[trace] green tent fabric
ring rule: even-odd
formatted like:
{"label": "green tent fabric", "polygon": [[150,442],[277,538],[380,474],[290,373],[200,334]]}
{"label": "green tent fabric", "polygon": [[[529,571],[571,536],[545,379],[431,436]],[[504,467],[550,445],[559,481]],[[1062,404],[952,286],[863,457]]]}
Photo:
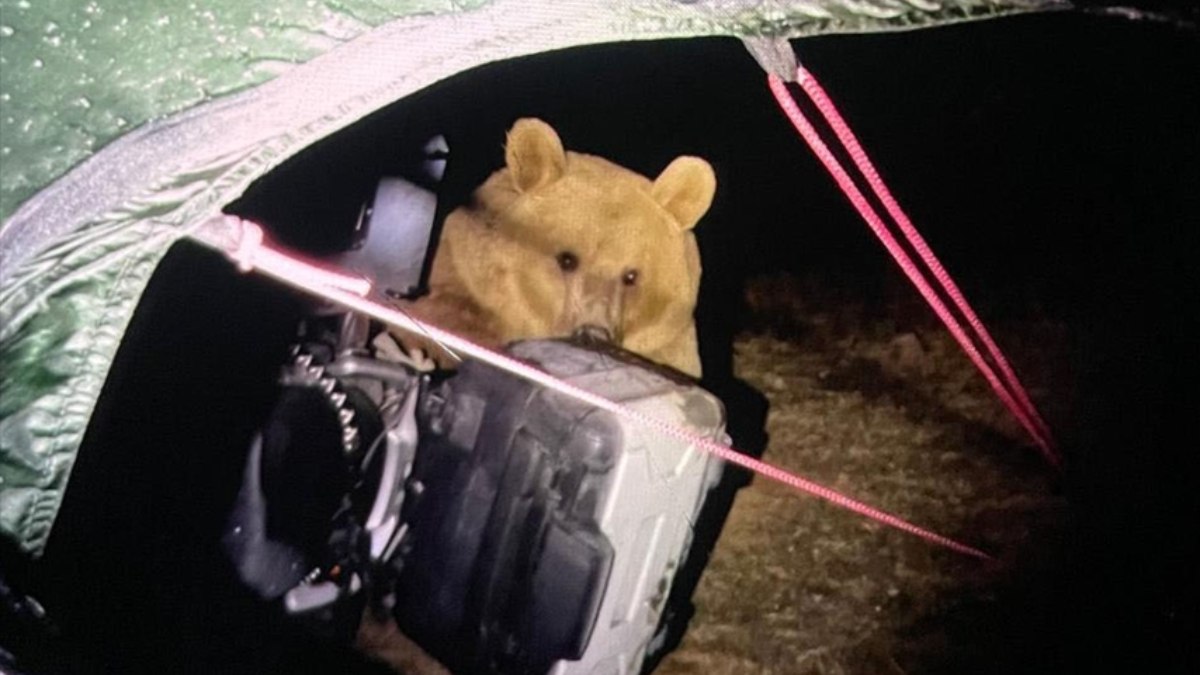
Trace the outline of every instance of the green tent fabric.
{"label": "green tent fabric", "polygon": [[0,531],[34,556],[43,550],[96,401],[142,291],[167,249],[241,194],[249,184],[312,143],[401,98],[475,66],[534,53],[607,42],[705,36],[786,39],[822,34],[898,30],[1068,7],[1066,0],[864,0],[625,2],[495,0],[491,2],[412,0],[384,6],[369,0],[282,0],[267,8],[232,2],[201,6],[176,0],[167,3],[0,0],[0,91],[3,176],[0,185],[0,343]]}

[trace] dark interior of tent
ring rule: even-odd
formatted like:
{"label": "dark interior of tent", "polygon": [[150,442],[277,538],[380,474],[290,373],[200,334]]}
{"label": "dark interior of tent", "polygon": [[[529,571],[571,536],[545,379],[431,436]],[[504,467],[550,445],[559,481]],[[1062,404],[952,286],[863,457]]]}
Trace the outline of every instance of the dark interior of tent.
{"label": "dark interior of tent", "polygon": [[[1002,325],[1058,325],[1062,358],[1047,375],[1034,337],[1010,354],[1018,371],[1043,384],[1037,391],[1069,463],[1059,476],[1022,438],[981,434],[977,449],[1020,476],[1035,475],[1067,506],[1056,527],[1031,531],[993,564],[937,553],[932,560],[980,580],[961,603],[949,592],[887,647],[892,668],[801,669],[783,646],[753,647],[778,672],[1198,672],[1200,659],[1192,641],[1200,590],[1194,568],[1199,490],[1191,459],[1197,446],[1197,266],[1200,169],[1200,45],[1194,28],[1074,14],[1047,14],[894,34],[818,37],[793,42],[802,63],[821,78],[904,206],[985,320]],[[748,331],[800,343],[816,328],[787,309],[850,304],[897,334],[940,327],[779,111],[756,61],[732,38],[591,46],[485,65],[392,104],[307,148],[258,180],[225,211],[262,223],[279,242],[316,255],[341,247],[380,177],[398,171],[433,133],[446,136],[451,154],[438,208],[444,215],[503,163],[504,132],[517,117],[540,117],[556,127],[567,148],[600,155],[652,177],[681,153],[706,157],[718,173],[716,202],[696,230],[704,267],[697,318],[706,385],[725,401],[735,446],[773,456],[763,431],[769,395],[735,375],[735,342]],[[341,672],[362,660],[332,640],[313,639],[236,585],[217,542],[241,475],[248,440],[274,402],[278,372],[308,300],[274,282],[238,273],[222,255],[182,242],[165,257],[135,315],[83,445],[44,558],[34,568],[7,551],[8,568],[42,600],[58,626],[41,658],[46,669],[166,672]],[[840,386],[918,406],[899,383],[872,371],[839,378]],[[786,278],[807,304],[776,297],[747,301],[746,288],[761,278]],[[824,510],[839,535],[870,537],[854,517]],[[788,584],[821,576],[819,566],[797,563]],[[838,629],[807,624],[794,641]],[[768,611],[747,592],[742,612]],[[970,539],[977,522],[950,534]]]}

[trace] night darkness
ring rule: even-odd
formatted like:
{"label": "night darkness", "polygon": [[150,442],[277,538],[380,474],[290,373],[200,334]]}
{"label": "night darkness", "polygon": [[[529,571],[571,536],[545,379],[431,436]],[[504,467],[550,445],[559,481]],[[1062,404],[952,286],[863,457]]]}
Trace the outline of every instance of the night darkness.
{"label": "night darkness", "polygon": [[[1199,294],[1195,271],[1200,235],[1200,33],[1170,24],[1064,13],[1021,17],[897,34],[812,38],[793,43],[803,64],[821,79],[906,210],[985,320],[1033,314],[1060,321],[1069,328],[1076,402],[1068,419],[1049,419],[1071,463],[1058,486],[1075,512],[1060,568],[1047,580],[1033,625],[1053,626],[1060,638],[1035,645],[1085,672],[1199,672],[1200,650],[1192,643],[1200,599],[1196,570],[1200,484],[1191,460],[1199,447],[1200,398],[1196,393]],[[718,173],[718,199],[698,230],[705,268],[699,317],[706,373],[728,374],[746,278],[776,271],[818,277],[879,303],[902,282],[891,261],[775,106],[762,72],[739,42],[727,38],[586,47],[491,65],[451,79],[381,112],[307,151],[255,185],[232,210],[271,223],[288,243],[317,250],[338,244],[327,224],[351,224],[378,176],[392,172],[433,132],[447,135],[452,153],[445,197],[450,207],[502,163],[503,134],[516,117],[539,116],[558,130],[568,148],[600,155],[652,176],[679,154],[708,158]],[[105,484],[119,479],[82,460],[74,482],[47,559],[63,575],[78,553],[109,544],[114,550],[94,567],[100,576],[129,564],[127,552],[94,534],[72,541],[70,532],[97,531],[133,514],[101,515]],[[270,362],[233,377],[227,385],[250,387],[277,367]],[[245,315],[268,331],[292,322],[294,308],[282,308],[272,317]],[[150,363],[128,379],[164,377]],[[227,482],[215,469],[189,464],[187,469]],[[237,358],[256,364],[263,352],[253,348]],[[225,357],[213,356],[203,367],[216,372]],[[137,547],[137,533],[126,532],[118,540]],[[133,436],[110,439],[112,445],[143,442]],[[181,592],[180,603],[198,601],[197,592]],[[157,573],[142,559],[133,568]]]}

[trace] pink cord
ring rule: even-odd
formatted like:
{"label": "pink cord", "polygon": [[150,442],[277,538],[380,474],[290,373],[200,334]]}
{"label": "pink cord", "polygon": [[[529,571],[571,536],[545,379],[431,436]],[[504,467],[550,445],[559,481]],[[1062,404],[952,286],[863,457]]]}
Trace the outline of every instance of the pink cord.
{"label": "pink cord", "polygon": [[[488,349],[447,331],[419,321],[403,312],[367,297],[358,284],[342,282],[355,278],[320,268],[270,247],[263,239],[261,228],[249,221],[241,221],[241,236],[205,238],[202,233],[199,240],[222,249],[243,269],[251,266],[260,272],[327,300],[372,317],[386,324],[435,341],[443,346],[627,419],[635,421],[700,448],[719,458],[878,522],[963,554],[987,560],[994,559],[982,551],[920,527],[900,518],[690,431],[644,414],[564,381],[529,365]],[[227,220],[220,224],[226,228],[233,223]]]}
{"label": "pink cord", "polygon": [[1047,427],[1005,358],[961,292],[894,199],[850,129],[813,76],[801,67],[798,71],[798,81],[825,117],[874,191],[948,295],[963,314],[1007,380],[1002,381],[928,282],[920,269],[904,250],[800,109],[781,79],[772,74],[768,76],[769,85],[779,105],[866,222],[1000,398],[1031,436],[1049,462],[1058,468],[1062,463]]}
{"label": "pink cord", "polygon": [[824,116],[873,190],[924,262],[961,312],[1000,370],[1018,402],[1032,420],[1038,431],[1039,443],[1057,465],[1061,460],[1055,450],[1055,443],[1049,428],[1038,412],[1008,361],[960,290],[892,195],[849,126],[816,78],[800,65],[797,72],[798,82]]}

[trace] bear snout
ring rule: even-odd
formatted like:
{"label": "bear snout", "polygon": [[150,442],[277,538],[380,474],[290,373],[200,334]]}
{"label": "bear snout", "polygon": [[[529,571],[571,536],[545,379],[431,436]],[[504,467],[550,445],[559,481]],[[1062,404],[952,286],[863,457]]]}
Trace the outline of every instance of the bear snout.
{"label": "bear snout", "polygon": [[606,327],[594,324],[585,324],[577,327],[572,335],[572,337],[586,343],[615,343],[615,337],[610,329]]}
{"label": "bear snout", "polygon": [[624,288],[620,283],[599,274],[583,274],[577,273],[569,276],[566,292],[566,304],[558,322],[559,334],[596,342],[606,342],[620,345],[623,339],[622,320],[624,301]]}

